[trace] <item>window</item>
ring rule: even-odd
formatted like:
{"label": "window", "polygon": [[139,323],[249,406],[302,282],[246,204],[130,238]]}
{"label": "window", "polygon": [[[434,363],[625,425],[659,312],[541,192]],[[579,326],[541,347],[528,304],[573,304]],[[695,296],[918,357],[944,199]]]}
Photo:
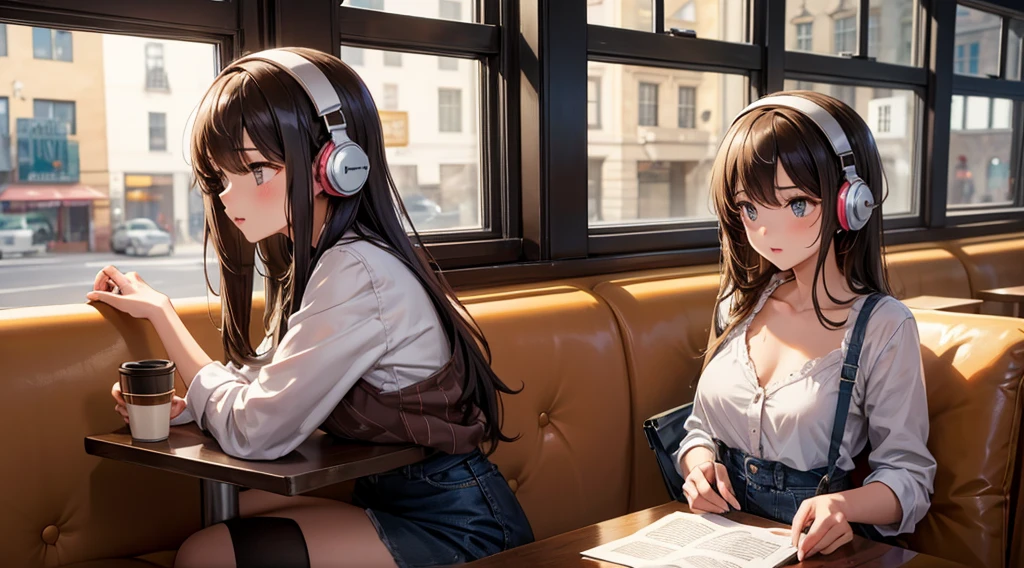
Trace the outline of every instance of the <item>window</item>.
{"label": "window", "polygon": [[73,61],[73,53],[71,33],[66,31],[54,30],[47,28],[32,28],[33,46],[33,55],[35,59],[47,59],[63,61]]}
{"label": "window", "polygon": [[169,86],[166,71],[164,67],[164,48],[163,44],[157,43],[147,43],[145,47],[146,67],[146,86],[147,90],[168,90]]}
{"label": "window", "polygon": [[394,84],[385,84],[384,89],[383,108],[386,110],[396,110],[399,108],[398,95],[398,85]]}
{"label": "window", "polygon": [[956,74],[986,77],[998,75],[998,66],[1001,42],[1001,34],[1002,18],[998,15],[971,8],[961,7],[957,14],[955,26],[955,49],[953,67]]}
{"label": "window", "polygon": [[383,53],[383,62],[385,66],[394,67],[400,67],[402,64],[402,54],[398,52],[387,51]]}
{"label": "window", "polygon": [[440,0],[439,5],[439,17],[442,19],[457,20],[455,21],[461,20],[461,1],[455,0]]}
{"label": "window", "polygon": [[673,15],[673,19],[689,22],[697,22],[696,13],[696,9],[694,0],[689,0]]}
{"label": "window", "polygon": [[588,111],[588,128],[601,128],[601,81],[600,77],[588,77],[587,107]]}
{"label": "window", "polygon": [[384,0],[348,0],[347,5],[355,7],[378,10],[384,10]]}
{"label": "window", "polygon": [[900,24],[900,50],[898,54],[896,63],[905,65],[909,65],[913,63],[913,22],[910,20],[903,20]]}
{"label": "window", "polygon": [[878,53],[879,14],[875,13],[869,14],[868,37],[868,54]]}
{"label": "window", "polygon": [[639,107],[638,122],[639,126],[658,126],[658,85],[650,83],[641,82],[639,85]]}
{"label": "window", "polygon": [[622,28],[652,33],[658,27],[668,30],[673,27],[694,30],[699,38],[744,43],[750,42],[744,21],[749,17],[749,2],[732,0],[672,0],[663,2],[663,22],[654,23],[654,0],[587,0],[587,23],[594,25]]}
{"label": "window", "polygon": [[[641,226],[704,222],[714,217],[708,189],[713,158],[729,120],[747,103],[746,99],[735,94],[748,92],[747,76],[689,70],[627,65],[590,61],[588,67],[592,78],[600,74],[602,81],[602,105],[607,109],[627,108],[638,103],[637,127],[594,129],[588,130],[588,223],[595,234],[610,235]],[[658,121],[660,85],[673,85],[665,96],[675,118]],[[717,238],[709,233],[709,241]]]}
{"label": "window", "polygon": [[362,48],[346,46],[341,46],[341,59],[349,65],[352,66],[360,66],[364,65],[364,51]]}
{"label": "window", "polygon": [[439,70],[446,70],[457,71],[459,67],[458,66],[458,59],[450,57],[438,57],[438,66]]}
{"label": "window", "polygon": [[36,118],[48,118],[61,120],[67,124],[68,129],[68,133],[72,135],[76,134],[76,121],[75,102],[47,100],[37,99],[33,101],[33,116]]}
{"label": "window", "polygon": [[813,22],[797,23],[796,29],[797,45],[796,49],[800,51],[813,51]]}
{"label": "window", "polygon": [[6,24],[0,23],[0,56],[7,56],[7,28]]}
{"label": "window", "polygon": [[462,93],[460,89],[443,88],[439,88],[439,132],[456,133],[462,131]]}
{"label": "window", "polygon": [[[812,81],[809,90],[831,95],[853,108],[865,121],[872,133],[883,164],[888,195],[883,204],[883,213],[886,219],[914,213],[917,200],[916,196],[918,180],[916,158],[917,154],[919,113],[923,106],[918,95],[912,90],[894,88],[877,89]],[[787,80],[783,86],[787,89],[794,88],[797,81]]]}
{"label": "window", "polygon": [[839,18],[834,21],[834,54],[856,53],[856,42],[857,38],[856,31],[856,16],[851,16]]}
{"label": "window", "polygon": [[695,113],[696,109],[695,103],[696,89],[693,87],[679,87],[678,92],[679,99],[678,106],[678,128],[684,128],[691,129],[696,127]]}
{"label": "window", "polygon": [[167,133],[166,114],[162,113],[150,112],[148,116],[149,118],[149,151],[167,151]]}
{"label": "window", "polygon": [[[9,136],[10,132],[9,115],[9,105],[7,97],[0,97],[0,137],[4,137]],[[1,160],[4,157],[0,157]]]}
{"label": "window", "polygon": [[880,105],[878,109],[878,119],[877,132],[882,133],[889,133],[891,130],[892,123],[891,110],[892,110],[890,105]]}

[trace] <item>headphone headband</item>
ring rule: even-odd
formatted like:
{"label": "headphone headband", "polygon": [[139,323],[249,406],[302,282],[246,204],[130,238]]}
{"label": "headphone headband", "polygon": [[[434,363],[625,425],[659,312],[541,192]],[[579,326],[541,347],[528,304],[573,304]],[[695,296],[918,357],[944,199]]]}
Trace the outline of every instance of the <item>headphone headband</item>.
{"label": "headphone headband", "polygon": [[820,131],[825,134],[836,156],[842,158],[848,155],[853,159],[852,149],[843,129],[831,114],[819,105],[805,98],[792,95],[769,95],[750,104],[737,115],[736,119],[757,108],[774,105],[792,108],[799,111],[817,125]]}
{"label": "headphone headband", "polygon": [[262,61],[270,63],[292,76],[307,94],[315,106],[320,117],[324,117],[336,111],[341,117],[340,124],[335,124],[330,120],[326,120],[333,139],[336,131],[346,129],[347,122],[343,113],[340,100],[332,84],[319,68],[305,57],[294,52],[282,49],[271,49],[258,52],[241,58],[232,64],[235,65],[250,61]]}

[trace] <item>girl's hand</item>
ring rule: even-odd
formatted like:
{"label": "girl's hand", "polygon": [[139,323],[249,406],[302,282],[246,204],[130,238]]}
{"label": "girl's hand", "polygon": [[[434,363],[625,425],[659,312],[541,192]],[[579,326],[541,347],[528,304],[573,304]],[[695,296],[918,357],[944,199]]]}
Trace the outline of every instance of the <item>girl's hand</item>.
{"label": "girl's hand", "polygon": [[[703,512],[724,513],[729,511],[729,504],[739,511],[740,505],[734,494],[726,468],[723,464],[712,461],[707,461],[691,469],[683,485],[682,489],[692,511],[699,513]],[[714,487],[718,489],[717,494]]]}
{"label": "girl's hand", "polygon": [[153,289],[135,272],[123,274],[113,266],[107,266],[99,272],[95,280],[93,290],[85,295],[90,301],[99,301],[109,305],[136,318],[152,319],[171,303],[167,296]]}
{"label": "girl's hand", "polygon": [[[111,393],[115,401],[115,411],[121,415],[125,423],[129,424],[129,417],[126,406],[126,403],[123,398],[119,381],[115,382],[112,388]],[[171,406],[170,419],[174,419],[184,411],[187,405],[183,399],[173,394]]]}
{"label": "girl's hand", "polygon": [[[852,529],[840,504],[832,495],[820,495],[803,501],[794,517],[792,527],[792,543],[798,550],[798,560],[801,561],[819,552],[825,555],[830,554],[843,545],[852,541],[853,537]],[[803,530],[808,524],[812,524],[807,534],[803,536]]]}

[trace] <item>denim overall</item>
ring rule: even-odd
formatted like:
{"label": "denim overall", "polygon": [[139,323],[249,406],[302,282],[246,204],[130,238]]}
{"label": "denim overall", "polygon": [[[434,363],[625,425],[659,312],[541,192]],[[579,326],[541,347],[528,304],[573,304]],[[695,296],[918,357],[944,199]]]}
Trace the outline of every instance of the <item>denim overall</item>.
{"label": "denim overall", "polygon": [[[865,300],[857,319],[842,367],[836,412],[829,446],[827,466],[807,471],[796,470],[779,462],[754,457],[727,446],[716,438],[717,454],[716,460],[726,466],[732,487],[743,511],[790,525],[800,505],[805,499],[819,495],[850,489],[853,484],[848,472],[836,468],[859,364],[859,360],[869,316],[883,295],[875,293]],[[851,523],[855,533],[880,541],[881,536],[874,527]]]}

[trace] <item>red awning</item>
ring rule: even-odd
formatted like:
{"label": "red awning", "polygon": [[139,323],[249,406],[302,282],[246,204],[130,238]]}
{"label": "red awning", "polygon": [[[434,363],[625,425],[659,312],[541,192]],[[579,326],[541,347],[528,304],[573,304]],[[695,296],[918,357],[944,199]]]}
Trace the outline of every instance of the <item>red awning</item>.
{"label": "red awning", "polygon": [[0,190],[0,201],[88,201],[109,198],[105,194],[89,186],[78,184],[59,185],[29,184],[10,184]]}

